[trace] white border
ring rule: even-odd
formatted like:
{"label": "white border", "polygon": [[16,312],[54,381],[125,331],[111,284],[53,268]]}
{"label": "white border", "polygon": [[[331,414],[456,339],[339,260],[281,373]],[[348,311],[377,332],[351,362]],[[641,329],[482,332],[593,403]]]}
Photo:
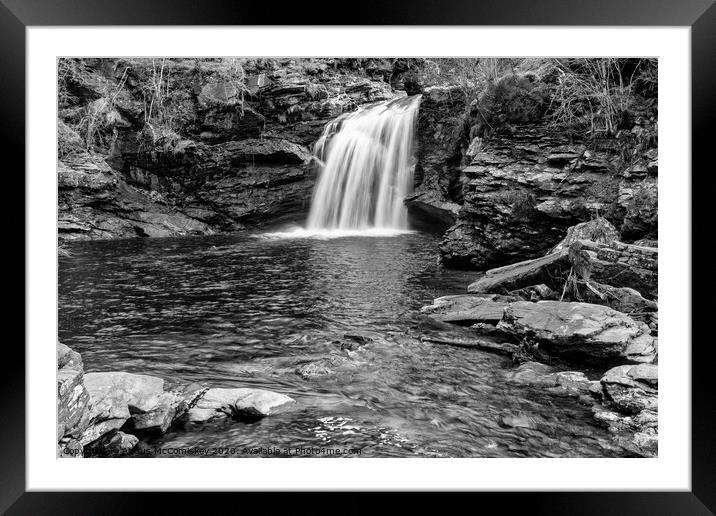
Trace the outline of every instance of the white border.
{"label": "white border", "polygon": [[[465,28],[312,28],[82,28],[30,27],[27,31],[27,144],[27,261],[27,490],[144,490],[321,489],[646,490],[690,490],[690,64],[690,28],[666,28]],[[58,56],[220,56],[659,56],[660,266],[660,414],[659,457],[655,459],[440,459],[272,460],[154,459],[55,459],[55,344],[57,331],[56,282],[55,63]]]}

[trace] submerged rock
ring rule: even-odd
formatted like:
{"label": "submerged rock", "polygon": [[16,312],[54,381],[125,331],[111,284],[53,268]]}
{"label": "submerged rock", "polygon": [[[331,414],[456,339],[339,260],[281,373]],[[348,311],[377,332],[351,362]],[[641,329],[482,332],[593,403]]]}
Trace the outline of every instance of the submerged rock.
{"label": "submerged rock", "polygon": [[498,325],[500,329],[521,339],[526,338],[537,341],[542,349],[553,355],[592,360],[607,360],[620,359],[638,362],[650,362],[655,359],[657,350],[656,339],[651,336],[648,326],[622,313],[605,306],[584,303],[549,301],[541,301],[536,303],[524,302],[511,303],[505,310],[504,316]]}
{"label": "submerged rock", "polygon": [[554,367],[537,362],[527,362],[506,374],[506,380],[523,385],[528,385],[563,391],[563,392],[578,395],[583,394],[587,394],[592,387],[600,382],[590,381],[584,373],[580,371],[556,371]]}

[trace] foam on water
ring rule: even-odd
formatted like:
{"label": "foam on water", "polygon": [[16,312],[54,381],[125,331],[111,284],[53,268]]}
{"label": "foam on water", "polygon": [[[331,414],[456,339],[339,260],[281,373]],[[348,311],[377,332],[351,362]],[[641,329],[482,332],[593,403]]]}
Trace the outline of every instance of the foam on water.
{"label": "foam on water", "polygon": [[393,237],[413,233],[415,232],[409,229],[381,228],[374,227],[370,228],[354,229],[308,229],[300,227],[296,227],[281,231],[253,235],[257,238],[271,240],[300,239],[314,239],[325,240],[354,237]]}

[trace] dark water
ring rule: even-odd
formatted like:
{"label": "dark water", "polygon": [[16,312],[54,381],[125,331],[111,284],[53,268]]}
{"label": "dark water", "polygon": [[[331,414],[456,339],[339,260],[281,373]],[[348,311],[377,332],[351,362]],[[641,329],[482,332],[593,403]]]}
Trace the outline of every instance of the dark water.
{"label": "dark water", "polygon": [[[59,339],[82,353],[86,371],[121,370],[200,382],[219,387],[258,386],[287,394],[299,401],[293,410],[250,423],[227,421],[176,428],[151,445],[163,447],[227,452],[242,456],[243,448],[317,447],[360,450],[361,456],[500,457],[624,456],[626,452],[613,446],[606,431],[595,424],[589,407],[578,400],[507,382],[504,374],[513,367],[508,358],[489,353],[420,342],[415,311],[438,296],[463,292],[474,275],[436,269],[436,237],[417,233],[385,238],[297,239],[270,240],[249,235],[166,239],[140,239],[72,244],[70,258],[59,258]],[[336,341],[345,331],[375,331],[377,339],[358,350],[342,351]],[[331,373],[310,377],[295,373],[300,366],[312,363],[325,364],[328,357]]]}

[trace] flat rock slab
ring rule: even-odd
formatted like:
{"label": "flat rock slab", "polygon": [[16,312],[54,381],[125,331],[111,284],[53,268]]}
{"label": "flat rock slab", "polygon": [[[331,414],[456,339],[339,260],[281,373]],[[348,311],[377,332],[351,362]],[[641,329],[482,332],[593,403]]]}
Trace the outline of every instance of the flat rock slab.
{"label": "flat rock slab", "polygon": [[120,396],[124,398],[131,411],[145,412],[155,408],[164,392],[164,380],[153,376],[121,372],[99,372],[85,374],[85,385],[93,399],[107,397],[115,397]]}
{"label": "flat rock slab", "polygon": [[188,419],[193,422],[204,422],[209,420],[231,416],[238,417],[262,417],[277,413],[295,402],[292,398],[275,392],[260,389],[244,388],[209,388],[197,402],[193,408],[188,411]]}
{"label": "flat rock slab", "polygon": [[[464,325],[470,325],[478,323],[488,323],[497,324],[502,317],[509,300],[510,302],[516,299],[493,295],[488,296],[470,295],[452,295],[435,299],[432,305],[421,307],[421,312],[438,321],[447,322]],[[502,301],[497,299],[507,299]]]}
{"label": "flat rock slab", "polygon": [[536,341],[550,354],[596,359],[608,359],[621,358],[634,361],[644,362],[653,361],[656,355],[656,339],[651,335],[648,326],[606,306],[585,303],[550,301],[541,301],[536,303],[526,302],[515,302],[508,306],[498,328],[519,338],[526,338]]}

